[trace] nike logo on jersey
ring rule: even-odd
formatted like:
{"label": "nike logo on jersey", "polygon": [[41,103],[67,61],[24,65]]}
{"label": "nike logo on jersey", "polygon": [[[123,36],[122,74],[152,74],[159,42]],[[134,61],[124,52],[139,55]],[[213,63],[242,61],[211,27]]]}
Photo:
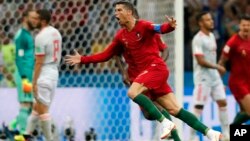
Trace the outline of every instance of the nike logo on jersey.
{"label": "nike logo on jersey", "polygon": [[137,76],[141,76],[149,72],[146,70],[144,71],[140,74]]}

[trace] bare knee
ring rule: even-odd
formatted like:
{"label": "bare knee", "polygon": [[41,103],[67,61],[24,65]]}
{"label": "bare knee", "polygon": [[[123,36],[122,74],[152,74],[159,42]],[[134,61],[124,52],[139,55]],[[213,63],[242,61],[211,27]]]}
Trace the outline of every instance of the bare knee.
{"label": "bare knee", "polygon": [[138,94],[135,90],[129,89],[128,92],[128,96],[132,99],[134,99]]}
{"label": "bare knee", "polygon": [[37,112],[38,112],[39,115],[43,114],[48,113],[48,111],[49,107],[46,105],[40,102],[37,102],[35,107]]}
{"label": "bare knee", "polygon": [[170,114],[174,116],[177,115],[181,108],[181,107],[178,103],[173,93],[169,93],[169,94],[163,96],[157,99],[157,103],[162,107],[167,110]]}
{"label": "bare knee", "polygon": [[128,96],[132,99],[133,99],[138,95],[142,93],[147,91],[147,88],[141,84],[137,83],[132,83],[132,84],[129,89],[128,92]]}
{"label": "bare knee", "polygon": [[218,100],[217,103],[219,107],[226,107],[227,105],[227,104],[226,100]]}

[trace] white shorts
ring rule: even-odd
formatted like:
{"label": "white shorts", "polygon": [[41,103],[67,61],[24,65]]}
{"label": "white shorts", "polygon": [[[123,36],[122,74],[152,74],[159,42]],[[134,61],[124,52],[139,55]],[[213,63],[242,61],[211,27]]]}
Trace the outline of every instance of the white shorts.
{"label": "white shorts", "polygon": [[195,105],[204,105],[206,102],[209,96],[211,96],[214,101],[222,100],[226,99],[226,95],[223,83],[221,82],[214,86],[207,86],[207,84],[203,83],[201,83],[196,86],[195,87],[193,92],[194,102]]}
{"label": "white shorts", "polygon": [[50,106],[51,103],[54,97],[56,86],[57,88],[57,80],[53,80],[44,78],[39,78],[37,82],[37,86],[38,92],[37,100],[42,103],[48,106]]}

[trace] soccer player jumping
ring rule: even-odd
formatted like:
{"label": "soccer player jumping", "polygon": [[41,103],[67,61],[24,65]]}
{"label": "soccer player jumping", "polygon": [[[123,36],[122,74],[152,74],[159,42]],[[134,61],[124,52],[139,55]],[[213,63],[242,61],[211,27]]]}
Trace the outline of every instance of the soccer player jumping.
{"label": "soccer player jumping", "polygon": [[160,33],[168,33],[174,30],[176,26],[176,20],[172,18],[168,22],[161,24],[156,24],[143,20],[136,20],[133,15],[134,8],[131,3],[123,1],[119,1],[114,4],[115,8],[115,16],[122,28],[116,34],[114,39],[103,52],[89,56],[81,56],[76,50],[74,55],[67,55],[65,60],[67,64],[74,65],[80,63],[86,64],[91,63],[103,62],[122,52],[123,55],[128,66],[128,71],[129,77],[135,77],[133,82],[128,91],[128,96],[136,103],[141,106],[144,110],[148,112],[150,116],[161,123],[163,129],[161,137],[163,139],[167,137],[171,131],[175,128],[175,124],[165,118],[148,97],[143,94],[150,90],[153,92],[157,102],[172,115],[182,120],[192,127],[206,135],[211,141],[219,141],[221,133],[208,128],[203,124],[192,114],[184,109],[179,105],[167,81],[169,74],[169,72],[164,61],[159,55],[159,50],[154,35]]}
{"label": "soccer player jumping", "polygon": [[[127,67],[122,60],[122,57],[120,56],[114,56],[114,58],[118,67],[121,72],[123,80],[126,86],[130,86],[133,81],[134,78],[130,79],[129,77],[126,69]],[[155,34],[156,37],[154,37],[156,40],[158,48],[161,53],[161,56],[164,61],[165,63],[168,57],[169,53],[167,46],[163,41],[160,35],[161,34]],[[172,121],[170,114],[155,101],[156,100],[153,95],[155,95],[151,93],[153,92],[148,91],[148,92],[144,94],[149,97],[154,103],[155,105],[164,116],[171,121]],[[171,138],[175,141],[181,141],[181,140],[178,134],[176,129],[173,129],[171,132]],[[141,108],[141,110],[144,116],[147,120],[154,120],[156,119],[152,119],[147,112],[148,111],[143,110],[143,108]],[[133,14],[136,20],[139,20],[140,17],[138,12],[136,8],[135,8]]]}

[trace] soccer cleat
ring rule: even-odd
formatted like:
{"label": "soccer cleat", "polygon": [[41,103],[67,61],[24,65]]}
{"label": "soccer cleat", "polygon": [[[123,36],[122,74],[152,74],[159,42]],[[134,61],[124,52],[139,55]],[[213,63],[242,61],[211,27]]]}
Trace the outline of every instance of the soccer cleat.
{"label": "soccer cleat", "polygon": [[162,130],[161,139],[166,139],[170,134],[173,129],[175,129],[175,124],[172,122],[166,119],[165,118],[162,122]]}
{"label": "soccer cleat", "polygon": [[32,140],[32,136],[27,134],[22,134],[18,135],[15,135],[14,138],[15,141],[31,141]]}
{"label": "soccer cleat", "polygon": [[22,135],[15,135],[14,138],[15,141],[25,141],[26,140],[24,136]]}
{"label": "soccer cleat", "polygon": [[218,141],[222,138],[222,134],[220,132],[210,129],[209,129],[206,136],[211,140],[209,141]]}

